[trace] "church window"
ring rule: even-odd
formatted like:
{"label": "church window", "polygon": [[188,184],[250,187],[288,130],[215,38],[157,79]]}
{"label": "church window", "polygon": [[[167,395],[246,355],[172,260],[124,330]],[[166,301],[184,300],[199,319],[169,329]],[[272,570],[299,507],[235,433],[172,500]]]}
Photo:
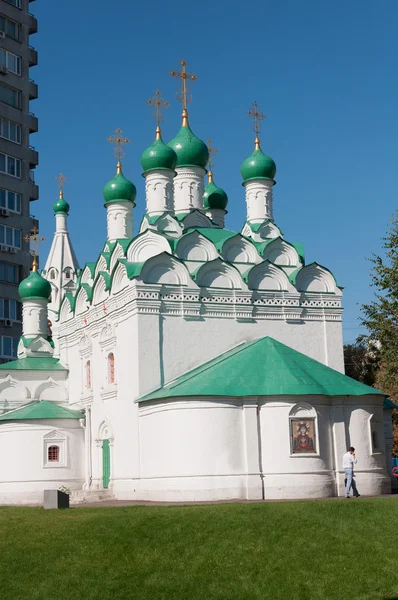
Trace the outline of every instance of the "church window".
{"label": "church window", "polygon": [[90,389],[91,387],[91,362],[89,359],[86,364],[86,387]]}
{"label": "church window", "polygon": [[108,357],[108,383],[111,384],[115,382],[115,363],[114,354],[109,352]]}
{"label": "church window", "polygon": [[371,447],[372,454],[373,453],[377,453],[381,452],[380,441],[380,437],[381,427],[379,423],[373,415],[370,420]]}
{"label": "church window", "polygon": [[72,271],[69,270],[65,271],[65,277],[66,279],[70,279],[71,277],[71,272]]}
{"label": "church window", "polygon": [[55,279],[55,271],[52,269],[50,272],[50,279],[53,280]]}
{"label": "church window", "polygon": [[59,462],[59,446],[55,445],[53,445],[48,447],[48,462]]}

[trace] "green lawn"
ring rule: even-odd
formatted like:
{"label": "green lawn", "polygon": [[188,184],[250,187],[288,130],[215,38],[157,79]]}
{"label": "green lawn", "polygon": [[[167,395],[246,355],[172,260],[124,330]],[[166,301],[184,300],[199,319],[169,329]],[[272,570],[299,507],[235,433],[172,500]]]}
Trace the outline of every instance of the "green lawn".
{"label": "green lawn", "polygon": [[59,511],[36,508],[0,508],[0,600],[201,600],[266,599],[279,600],[338,599],[349,600],[398,598],[398,496],[384,499],[362,499],[173,507],[80,508]]}

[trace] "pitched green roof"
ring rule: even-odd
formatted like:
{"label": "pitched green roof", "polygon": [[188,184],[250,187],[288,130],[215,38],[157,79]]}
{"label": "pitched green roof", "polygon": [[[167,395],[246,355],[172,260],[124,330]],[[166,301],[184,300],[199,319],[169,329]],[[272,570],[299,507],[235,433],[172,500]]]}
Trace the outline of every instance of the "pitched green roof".
{"label": "pitched green roof", "polygon": [[375,394],[385,395],[381,391],[363,384],[269,337],[265,337],[254,341],[245,342],[185,374],[161,388],[138,399],[139,402],[164,398],[187,396],[226,396],[230,397],[295,395],[304,396],[313,395],[336,396],[357,396]]}
{"label": "pitched green roof", "polygon": [[92,276],[93,278],[95,271],[96,262],[87,262],[84,267],[82,271],[83,273],[86,267],[87,268],[88,268],[91,274],[91,278]]}
{"label": "pitched green roof", "polygon": [[398,404],[396,404],[388,398],[385,398],[383,406],[384,409],[394,409],[398,410]]}
{"label": "pitched green roof", "polygon": [[0,421],[8,421],[34,419],[79,419],[83,417],[83,412],[69,409],[58,405],[56,403],[49,401],[34,401],[19,408],[8,412],[0,416]]}
{"label": "pitched green roof", "polygon": [[21,370],[38,370],[61,371],[68,371],[64,366],[60,364],[59,360],[52,357],[27,357],[6,363],[0,365],[0,370],[6,371]]}

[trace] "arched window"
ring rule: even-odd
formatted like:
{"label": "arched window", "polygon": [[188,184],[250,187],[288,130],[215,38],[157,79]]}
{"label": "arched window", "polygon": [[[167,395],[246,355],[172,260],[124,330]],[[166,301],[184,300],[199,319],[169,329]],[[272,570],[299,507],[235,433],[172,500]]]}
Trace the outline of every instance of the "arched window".
{"label": "arched window", "polygon": [[48,462],[59,462],[59,446],[55,445],[53,445],[48,447]]}
{"label": "arched window", "polygon": [[115,382],[115,363],[114,354],[109,352],[108,357],[108,383],[111,384]]}
{"label": "arched window", "polygon": [[55,278],[55,271],[52,269],[50,272],[49,278],[52,280],[56,279]]}
{"label": "arched window", "polygon": [[381,424],[380,426],[379,420],[373,414],[370,418],[370,424],[371,446],[371,453],[380,453],[381,449],[380,445],[383,434],[383,428]]}
{"label": "arched window", "polygon": [[86,386],[87,388],[91,389],[91,362],[89,359],[86,364]]}
{"label": "arched window", "polygon": [[66,270],[65,273],[65,277],[66,279],[70,279],[71,277],[71,272],[70,270]]}

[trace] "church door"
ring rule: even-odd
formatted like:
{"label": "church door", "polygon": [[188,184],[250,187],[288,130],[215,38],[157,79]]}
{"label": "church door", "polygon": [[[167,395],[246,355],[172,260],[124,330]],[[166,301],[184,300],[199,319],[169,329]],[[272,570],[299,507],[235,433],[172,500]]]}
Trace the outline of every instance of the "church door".
{"label": "church door", "polygon": [[104,490],[108,488],[110,479],[110,446],[109,439],[104,439],[102,445],[103,470],[102,482]]}

